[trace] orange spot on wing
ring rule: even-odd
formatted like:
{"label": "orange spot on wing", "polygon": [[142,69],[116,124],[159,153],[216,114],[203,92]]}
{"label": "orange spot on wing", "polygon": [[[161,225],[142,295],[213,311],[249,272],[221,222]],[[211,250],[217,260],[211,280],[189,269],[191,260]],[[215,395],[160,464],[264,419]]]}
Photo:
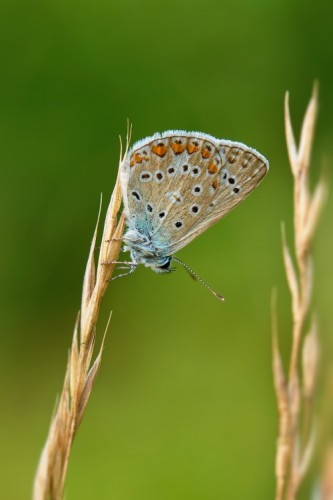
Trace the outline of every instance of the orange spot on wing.
{"label": "orange spot on wing", "polygon": [[208,168],[209,172],[209,173],[213,174],[217,173],[218,169],[216,163],[213,161],[209,166]]}
{"label": "orange spot on wing", "polygon": [[203,149],[202,153],[202,157],[204,158],[208,158],[212,155],[211,154],[207,149]]}
{"label": "orange spot on wing", "polygon": [[217,189],[218,185],[218,180],[216,179],[214,180],[212,185],[215,190]]}
{"label": "orange spot on wing", "polygon": [[179,154],[183,152],[185,150],[186,146],[187,145],[182,144],[172,143],[171,146],[175,154]]}
{"label": "orange spot on wing", "polygon": [[195,152],[199,151],[199,147],[192,145],[194,144],[189,143],[187,146],[187,147],[189,154],[191,154]]}
{"label": "orange spot on wing", "polygon": [[167,154],[168,147],[163,144],[159,144],[152,147],[152,151],[157,155],[161,157],[165,156],[166,152]]}
{"label": "orange spot on wing", "polygon": [[135,158],[134,156],[135,163],[141,163],[144,159],[146,162],[149,158],[147,156],[143,156],[139,153],[135,153]]}
{"label": "orange spot on wing", "polygon": [[132,155],[130,159],[130,167],[133,167],[135,163],[133,155]]}

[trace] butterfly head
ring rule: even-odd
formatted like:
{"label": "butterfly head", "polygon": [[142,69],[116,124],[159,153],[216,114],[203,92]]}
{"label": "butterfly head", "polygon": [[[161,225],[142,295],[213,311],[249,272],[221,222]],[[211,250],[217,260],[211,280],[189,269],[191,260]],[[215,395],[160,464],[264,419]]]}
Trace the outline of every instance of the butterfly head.
{"label": "butterfly head", "polygon": [[160,273],[170,273],[172,269],[170,268],[171,258],[172,257],[167,257],[163,263],[161,265],[161,261],[157,263],[155,262],[152,264],[148,264],[155,272]]}
{"label": "butterfly head", "polygon": [[139,264],[143,264],[147,267],[149,267],[154,271],[158,273],[167,273],[171,272],[170,264],[172,259],[169,257],[161,257],[135,249],[131,249],[131,256],[133,261]]}

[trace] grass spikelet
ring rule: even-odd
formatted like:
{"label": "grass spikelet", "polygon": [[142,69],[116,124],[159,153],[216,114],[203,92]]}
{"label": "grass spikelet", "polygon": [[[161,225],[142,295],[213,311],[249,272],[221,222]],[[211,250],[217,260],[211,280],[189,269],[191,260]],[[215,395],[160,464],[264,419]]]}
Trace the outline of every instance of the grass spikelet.
{"label": "grass spikelet", "polygon": [[[72,443],[77,432],[87,404],[100,366],[105,334],[97,358],[92,362],[96,336],[96,325],[101,301],[113,272],[114,264],[102,266],[102,262],[112,262],[117,260],[120,249],[125,220],[124,215],[120,216],[119,223],[117,217],[121,202],[121,191],[118,173],[116,184],[107,211],[97,266],[95,267],[95,252],[97,232],[100,216],[100,209],[96,226],[91,245],[83,282],[81,306],[81,311],[75,323],[72,343],[69,353],[63,388],[50,425],[48,436],[41,455],[34,482],[33,500],[60,500],[63,496],[64,485]],[[120,163],[125,159],[128,149],[129,137],[128,133],[126,151],[120,159]]]}
{"label": "grass spikelet", "polygon": [[[305,332],[305,325],[311,311],[311,297],[313,282],[313,273],[310,247],[321,209],[326,198],[326,186],[323,180],[319,182],[312,195],[309,189],[309,175],[310,161],[317,110],[318,91],[316,83],[306,111],[302,126],[299,146],[297,147],[291,123],[288,92],[285,98],[285,128],[288,153],[293,180],[294,232],[294,240],[295,256],[292,256],[287,243],[284,227],[282,225],[282,245],[285,271],[291,296],[292,308],[292,337],[288,376],[284,371],[279,350],[275,300],[272,304],[273,346],[273,371],[279,415],[279,429],[276,454],[276,500],[294,500],[312,458],[316,434],[313,412],[313,398],[315,393],[318,364],[318,339],[316,322],[313,318],[309,333]],[[298,375],[302,367],[302,378]],[[302,412],[305,418],[299,418]]]}

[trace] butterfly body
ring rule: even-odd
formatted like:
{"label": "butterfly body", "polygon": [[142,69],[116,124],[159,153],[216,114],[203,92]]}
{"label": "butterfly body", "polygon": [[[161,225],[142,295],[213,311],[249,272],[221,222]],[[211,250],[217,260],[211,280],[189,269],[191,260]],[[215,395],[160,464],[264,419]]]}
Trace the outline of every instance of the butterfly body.
{"label": "butterfly body", "polygon": [[147,267],[151,267],[156,272],[163,273],[172,271],[169,268],[171,260],[171,256],[166,255],[166,250],[164,246],[159,244],[158,238],[154,237],[153,233],[147,228],[146,232],[144,226],[139,229],[141,230],[133,229],[129,229],[125,234],[125,238],[126,245],[124,249],[125,251],[129,250],[131,254],[132,262],[136,264],[143,264]]}
{"label": "butterfly body", "polygon": [[130,250],[133,264],[143,264],[158,272],[170,272],[170,264],[173,254],[182,248],[229,212],[235,206],[241,202],[260,182],[268,170],[268,161],[258,152],[241,143],[217,139],[209,135],[198,132],[168,131],[139,141],[131,148],[121,168],[121,182],[125,214],[128,229],[124,237],[126,245],[125,250]]}

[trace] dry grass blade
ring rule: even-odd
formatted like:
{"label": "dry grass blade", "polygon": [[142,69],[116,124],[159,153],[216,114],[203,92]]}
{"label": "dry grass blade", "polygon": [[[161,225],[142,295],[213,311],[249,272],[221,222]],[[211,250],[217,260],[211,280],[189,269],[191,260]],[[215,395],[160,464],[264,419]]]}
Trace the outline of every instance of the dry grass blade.
{"label": "dry grass blade", "polygon": [[310,161],[312,146],[315,125],[317,113],[318,91],[318,84],[314,83],[313,92],[307,108],[303,122],[302,127],[300,138],[300,142],[298,150],[298,160],[301,168],[306,170],[306,173],[310,166]]}
{"label": "dry grass blade", "polygon": [[274,383],[277,401],[279,416],[279,435],[277,443],[277,449],[275,463],[275,470],[277,485],[276,496],[276,500],[282,499],[288,472],[288,465],[290,461],[290,450],[288,438],[289,421],[288,394],[287,378],[284,371],[278,344],[278,330],[277,325],[276,302],[275,294],[273,294],[271,306],[272,328],[273,341],[272,345],[273,349],[273,369]]}
{"label": "dry grass blade", "polygon": [[[304,326],[310,311],[313,274],[310,251],[310,246],[319,215],[325,198],[326,188],[321,180],[312,197],[308,187],[309,183],[308,175],[317,108],[317,86],[315,85],[303,122],[299,148],[296,144],[290,117],[288,92],[285,98],[285,126],[287,147],[294,184],[294,228],[295,256],[293,260],[286,242],[284,227],[282,227],[282,246],[286,275],[292,299],[292,316],[293,320],[291,350],[288,379],[285,375],[278,348],[275,308],[272,312],[273,322],[273,369],[276,395],[279,413],[279,431],[276,455],[276,500],[295,500],[299,486],[306,472],[312,456],[315,442],[312,401],[315,391],[316,374],[318,361],[318,345],[315,322],[305,340],[303,350],[303,392],[300,387],[299,378],[302,339],[304,339]],[[302,410],[305,416],[302,426],[300,416]],[[309,428],[313,429],[309,436]]]}
{"label": "dry grass blade", "polygon": [[282,225],[282,243],[284,262],[285,270],[288,283],[291,294],[292,299],[293,317],[296,317],[299,310],[299,286],[296,272],[289,249],[286,241],[285,228],[283,223]]}
{"label": "dry grass blade", "polygon": [[294,175],[296,174],[296,168],[298,155],[297,148],[292,127],[289,106],[289,92],[286,92],[285,97],[285,128],[287,145],[287,149],[289,157],[290,164]]}
{"label": "dry grass blade", "polygon": [[[117,180],[106,215],[97,268],[95,269],[94,255],[101,207],[99,211],[98,219],[91,245],[83,283],[81,307],[81,315],[77,318],[62,392],[54,415],[52,419],[47,439],[39,463],[35,478],[33,496],[33,500],[58,500],[62,498],[69,457],[72,443],[81,421],[101,362],[101,358],[105,335],[98,356],[92,364],[92,359],[96,335],[96,326],[101,300],[104,294],[115,265],[106,266],[101,264],[105,262],[116,261],[120,250],[125,220],[123,214],[117,222],[121,201],[121,191],[118,174]],[[128,141],[124,157],[126,156],[128,148]]]}
{"label": "dry grass blade", "polygon": [[316,500],[332,500],[333,496],[333,445],[331,444],[329,449],[326,451],[326,455],[324,459],[324,463],[323,472],[319,487],[319,491],[317,493]]}
{"label": "dry grass blade", "polygon": [[314,394],[318,368],[319,349],[318,334],[317,320],[313,317],[310,332],[305,336],[302,353],[303,386],[304,394],[305,398],[310,400],[313,398]]}

